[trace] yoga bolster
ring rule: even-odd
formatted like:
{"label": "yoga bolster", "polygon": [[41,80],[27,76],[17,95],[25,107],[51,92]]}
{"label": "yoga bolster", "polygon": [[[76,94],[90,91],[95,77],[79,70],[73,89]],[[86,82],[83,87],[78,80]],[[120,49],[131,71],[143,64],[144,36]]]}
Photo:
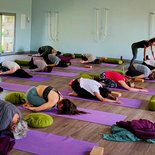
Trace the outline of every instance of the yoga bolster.
{"label": "yoga bolster", "polygon": [[4,97],[5,101],[11,102],[13,104],[17,105],[18,104],[22,104],[26,102],[26,97],[25,93],[21,92],[11,92],[7,94],[6,93],[5,99]]}
{"label": "yoga bolster", "polygon": [[114,72],[117,72],[123,75],[124,75],[122,70],[114,70]]}
{"label": "yoga bolster", "polygon": [[82,56],[82,54],[78,54],[74,53],[76,59],[77,58],[81,58]]}
{"label": "yoga bolster", "polygon": [[32,114],[28,114],[28,115],[24,117],[24,119],[28,124],[29,127],[36,128],[42,128],[47,127],[53,124],[53,118],[50,116],[46,114],[40,113],[30,113]]}
{"label": "yoga bolster", "polygon": [[155,111],[155,95],[153,95],[150,99],[148,106],[148,109],[154,111]]}
{"label": "yoga bolster", "polygon": [[74,54],[70,53],[65,53],[62,55],[66,57],[70,57],[74,58],[75,57]]}
{"label": "yoga bolster", "polygon": [[84,73],[80,73],[80,77],[84,78],[93,79],[98,79],[99,78],[99,74],[92,74]]}
{"label": "yoga bolster", "polygon": [[30,60],[18,60],[16,59],[15,61],[18,65],[23,66],[29,66],[29,64]]}
{"label": "yoga bolster", "polygon": [[123,61],[119,59],[109,58],[105,59],[103,62],[107,63],[118,64],[120,65],[123,64]]}

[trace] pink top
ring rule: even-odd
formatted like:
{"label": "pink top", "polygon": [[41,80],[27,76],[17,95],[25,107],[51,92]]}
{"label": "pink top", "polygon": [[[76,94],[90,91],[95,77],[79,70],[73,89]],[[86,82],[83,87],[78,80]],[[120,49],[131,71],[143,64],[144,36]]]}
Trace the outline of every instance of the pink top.
{"label": "pink top", "polygon": [[112,80],[118,84],[119,85],[121,85],[117,82],[120,81],[126,81],[127,79],[125,76],[117,72],[111,71],[106,71],[105,73],[105,77],[108,79]]}

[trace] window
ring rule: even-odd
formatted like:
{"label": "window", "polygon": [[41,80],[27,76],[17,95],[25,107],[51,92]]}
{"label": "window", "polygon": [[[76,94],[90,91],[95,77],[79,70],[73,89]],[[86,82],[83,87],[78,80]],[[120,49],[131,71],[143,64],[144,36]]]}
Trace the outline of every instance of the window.
{"label": "window", "polygon": [[0,13],[0,53],[9,53],[14,51],[15,37],[15,20],[16,14],[10,13]]}

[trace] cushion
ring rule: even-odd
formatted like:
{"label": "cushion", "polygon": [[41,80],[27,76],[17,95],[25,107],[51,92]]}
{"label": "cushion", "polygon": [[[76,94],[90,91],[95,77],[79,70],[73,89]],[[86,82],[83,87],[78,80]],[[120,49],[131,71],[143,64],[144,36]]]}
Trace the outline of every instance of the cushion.
{"label": "cushion", "polygon": [[11,102],[11,103],[16,105],[17,104],[22,104],[26,102],[26,94],[22,92],[13,92],[6,94],[6,96],[4,97],[5,101],[7,101]]}
{"label": "cushion", "polygon": [[80,73],[80,77],[89,79],[93,79],[93,77],[86,73]]}
{"label": "cushion", "polygon": [[84,73],[80,73],[80,77],[84,78],[93,79],[98,79],[99,78],[99,74],[92,74]]}
{"label": "cushion", "polygon": [[119,65],[123,64],[123,61],[119,59],[109,58],[107,59],[105,59],[104,62],[109,63],[115,64],[119,64]]}
{"label": "cushion", "polygon": [[117,72],[123,75],[123,71],[121,70],[114,70],[114,72]]}
{"label": "cushion", "polygon": [[77,58],[81,58],[82,56],[82,54],[80,54],[74,53],[76,59]]}
{"label": "cushion", "polygon": [[29,127],[36,128],[42,128],[47,127],[51,125],[52,125],[53,121],[53,118],[49,115],[41,113],[30,113],[32,114],[28,114],[28,115],[24,117],[24,119],[28,124]]}
{"label": "cushion", "polygon": [[15,60],[16,63],[21,66],[29,66],[29,64],[30,60]]}
{"label": "cushion", "polygon": [[153,95],[150,99],[148,106],[148,109],[154,111],[155,111],[155,95]]}

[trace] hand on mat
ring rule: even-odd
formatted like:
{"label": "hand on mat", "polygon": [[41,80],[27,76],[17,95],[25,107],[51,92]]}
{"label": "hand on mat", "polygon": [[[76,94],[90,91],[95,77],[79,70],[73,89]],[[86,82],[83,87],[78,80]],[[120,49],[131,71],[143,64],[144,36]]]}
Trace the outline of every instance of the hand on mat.
{"label": "hand on mat", "polygon": [[117,97],[116,102],[118,104],[122,104],[124,102],[120,101]]}
{"label": "hand on mat", "polygon": [[139,89],[139,92],[148,92],[148,90],[146,89]]}
{"label": "hand on mat", "polygon": [[36,107],[29,107],[28,109],[34,112],[36,112],[36,110],[37,112]]}

